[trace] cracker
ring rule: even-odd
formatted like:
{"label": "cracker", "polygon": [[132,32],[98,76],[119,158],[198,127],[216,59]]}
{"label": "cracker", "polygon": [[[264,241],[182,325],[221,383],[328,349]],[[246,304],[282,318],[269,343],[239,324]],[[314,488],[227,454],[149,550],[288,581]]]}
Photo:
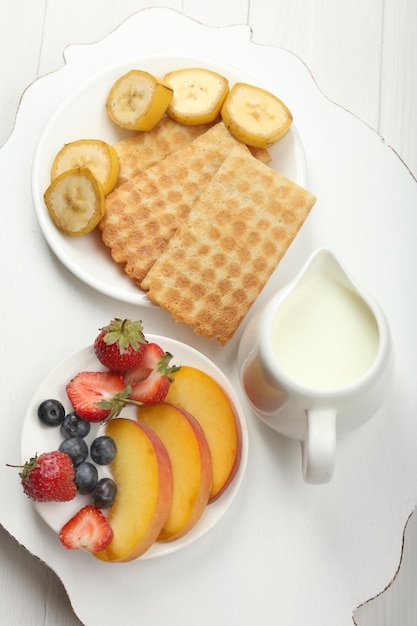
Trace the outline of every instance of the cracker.
{"label": "cracker", "polygon": [[315,201],[313,194],[276,172],[253,157],[245,146],[241,145],[232,150],[199,198],[188,217],[172,238],[141,283],[151,301],[168,311],[176,322],[188,324],[195,334],[217,339],[222,346],[230,340],[288,248],[307,217]]}
{"label": "cracker", "polygon": [[[120,170],[116,186],[120,186],[133,178],[139,173],[161,161],[166,157],[189,143],[212,127],[214,123],[187,126],[180,124],[165,115],[151,131],[145,132],[138,131],[114,144],[119,160]],[[267,149],[250,148],[255,157],[265,163],[269,163],[272,158]]]}
{"label": "cracker", "polygon": [[114,144],[119,160],[120,169],[117,186],[121,185],[133,178],[140,172],[162,160],[167,156],[186,145],[205,132],[213,124],[204,124],[192,126],[184,126],[167,117],[163,117],[157,125],[149,132],[134,132],[126,138]]}
{"label": "cracker", "polygon": [[106,199],[106,212],[99,225],[103,241],[110,249],[112,257],[116,262],[124,265],[125,272],[139,285],[172,236],[186,218],[201,192],[209,182],[233,147],[240,144],[229,132],[224,124],[220,122],[189,143],[159,162],[143,171],[110,193]]}

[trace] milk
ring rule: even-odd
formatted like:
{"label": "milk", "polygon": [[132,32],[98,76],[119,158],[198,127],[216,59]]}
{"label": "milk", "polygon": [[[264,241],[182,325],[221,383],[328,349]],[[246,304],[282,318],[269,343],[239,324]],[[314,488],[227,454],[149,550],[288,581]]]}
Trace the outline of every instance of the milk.
{"label": "milk", "polygon": [[361,377],[371,366],[376,356],[379,343],[379,334],[376,319],[370,308],[357,292],[325,271],[320,271],[306,276],[296,287],[281,305],[274,318],[271,333],[272,348],[277,361],[286,374],[297,382],[310,388],[321,390],[329,390],[346,386]]}

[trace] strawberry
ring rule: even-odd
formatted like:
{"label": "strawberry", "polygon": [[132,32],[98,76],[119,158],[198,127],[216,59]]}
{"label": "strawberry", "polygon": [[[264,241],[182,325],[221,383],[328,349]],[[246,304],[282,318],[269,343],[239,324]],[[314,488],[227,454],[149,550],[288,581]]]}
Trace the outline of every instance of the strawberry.
{"label": "strawberry", "polygon": [[74,466],[70,457],[65,453],[58,451],[52,451],[40,455],[36,455],[26,462],[20,473],[21,482],[25,494],[34,501],[43,502],[62,502],[72,500],[76,494],[76,487],[74,481]]}
{"label": "strawberry", "polygon": [[66,391],[69,399],[77,415],[86,421],[91,422],[102,422],[118,415],[125,404],[130,389],[126,388],[124,380],[120,374],[113,372],[97,372],[85,371],[77,374],[66,386]]}
{"label": "strawberry", "polygon": [[86,505],[77,512],[62,528],[59,534],[60,541],[69,550],[82,549],[92,552],[98,552],[106,547],[111,541],[113,537],[113,531],[105,515],[101,512],[99,508],[93,505]]}
{"label": "strawberry", "polygon": [[148,343],[145,347],[145,352],[140,364],[126,372],[123,376],[125,384],[132,386],[129,396],[130,400],[147,404],[156,404],[163,401],[168,393],[169,387],[172,381],[172,374],[181,368],[174,366],[169,367],[169,363],[172,358],[172,354],[165,352],[157,343]]}
{"label": "strawberry", "polygon": [[133,322],[129,319],[124,319],[114,318],[108,325],[100,329],[100,333],[96,338],[94,344],[95,353],[99,361],[107,368],[112,371],[122,373],[137,365],[142,359],[147,341],[144,336],[142,322],[137,320]]}

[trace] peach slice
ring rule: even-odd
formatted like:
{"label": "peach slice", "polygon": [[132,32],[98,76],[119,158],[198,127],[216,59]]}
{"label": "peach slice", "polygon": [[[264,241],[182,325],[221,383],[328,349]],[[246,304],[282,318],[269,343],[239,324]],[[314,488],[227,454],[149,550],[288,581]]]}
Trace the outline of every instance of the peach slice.
{"label": "peach slice", "polygon": [[198,522],[206,507],[210,495],[212,479],[212,466],[210,453],[207,441],[201,427],[194,417],[182,409],[166,403],[161,403],[151,406],[143,406],[138,409],[138,420],[153,430],[161,440],[165,447],[171,460],[173,481],[173,496],[170,512],[157,541],[167,542],[175,540],[185,535]]}
{"label": "peach slice", "polygon": [[113,539],[105,549],[93,555],[102,561],[120,562],[129,561],[139,557],[153,544],[161,531],[171,508],[173,486],[171,464],[167,451],[155,433],[143,424],[123,417],[111,419],[106,428],[106,434],[114,439],[118,452],[110,467],[118,487],[115,503],[109,511],[108,519],[113,531]]}
{"label": "peach slice", "polygon": [[199,369],[189,366],[181,366],[180,370],[173,374],[174,381],[171,385],[165,401],[183,409],[190,413],[200,424],[208,442],[212,461],[213,477],[209,502],[213,501],[221,495],[229,485],[236,473],[240,463],[242,448],[242,437],[240,423],[230,399],[225,392],[213,378]]}

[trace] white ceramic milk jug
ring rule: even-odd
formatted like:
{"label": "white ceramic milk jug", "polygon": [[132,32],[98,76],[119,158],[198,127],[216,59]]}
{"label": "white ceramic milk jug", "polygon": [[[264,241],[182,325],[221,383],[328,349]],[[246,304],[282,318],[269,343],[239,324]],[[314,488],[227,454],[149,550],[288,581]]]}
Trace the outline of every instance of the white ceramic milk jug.
{"label": "white ceramic milk jug", "polygon": [[389,327],[384,314],[377,303],[354,284],[332,252],[321,247],[309,259],[293,281],[274,295],[249,322],[243,333],[238,352],[238,365],[241,385],[254,412],[267,424],[279,433],[301,442],[303,478],[308,483],[324,483],[330,480],[334,471],[336,455],[336,440],[339,435],[358,427],[373,416],[385,400],[392,371],[393,359]]}

